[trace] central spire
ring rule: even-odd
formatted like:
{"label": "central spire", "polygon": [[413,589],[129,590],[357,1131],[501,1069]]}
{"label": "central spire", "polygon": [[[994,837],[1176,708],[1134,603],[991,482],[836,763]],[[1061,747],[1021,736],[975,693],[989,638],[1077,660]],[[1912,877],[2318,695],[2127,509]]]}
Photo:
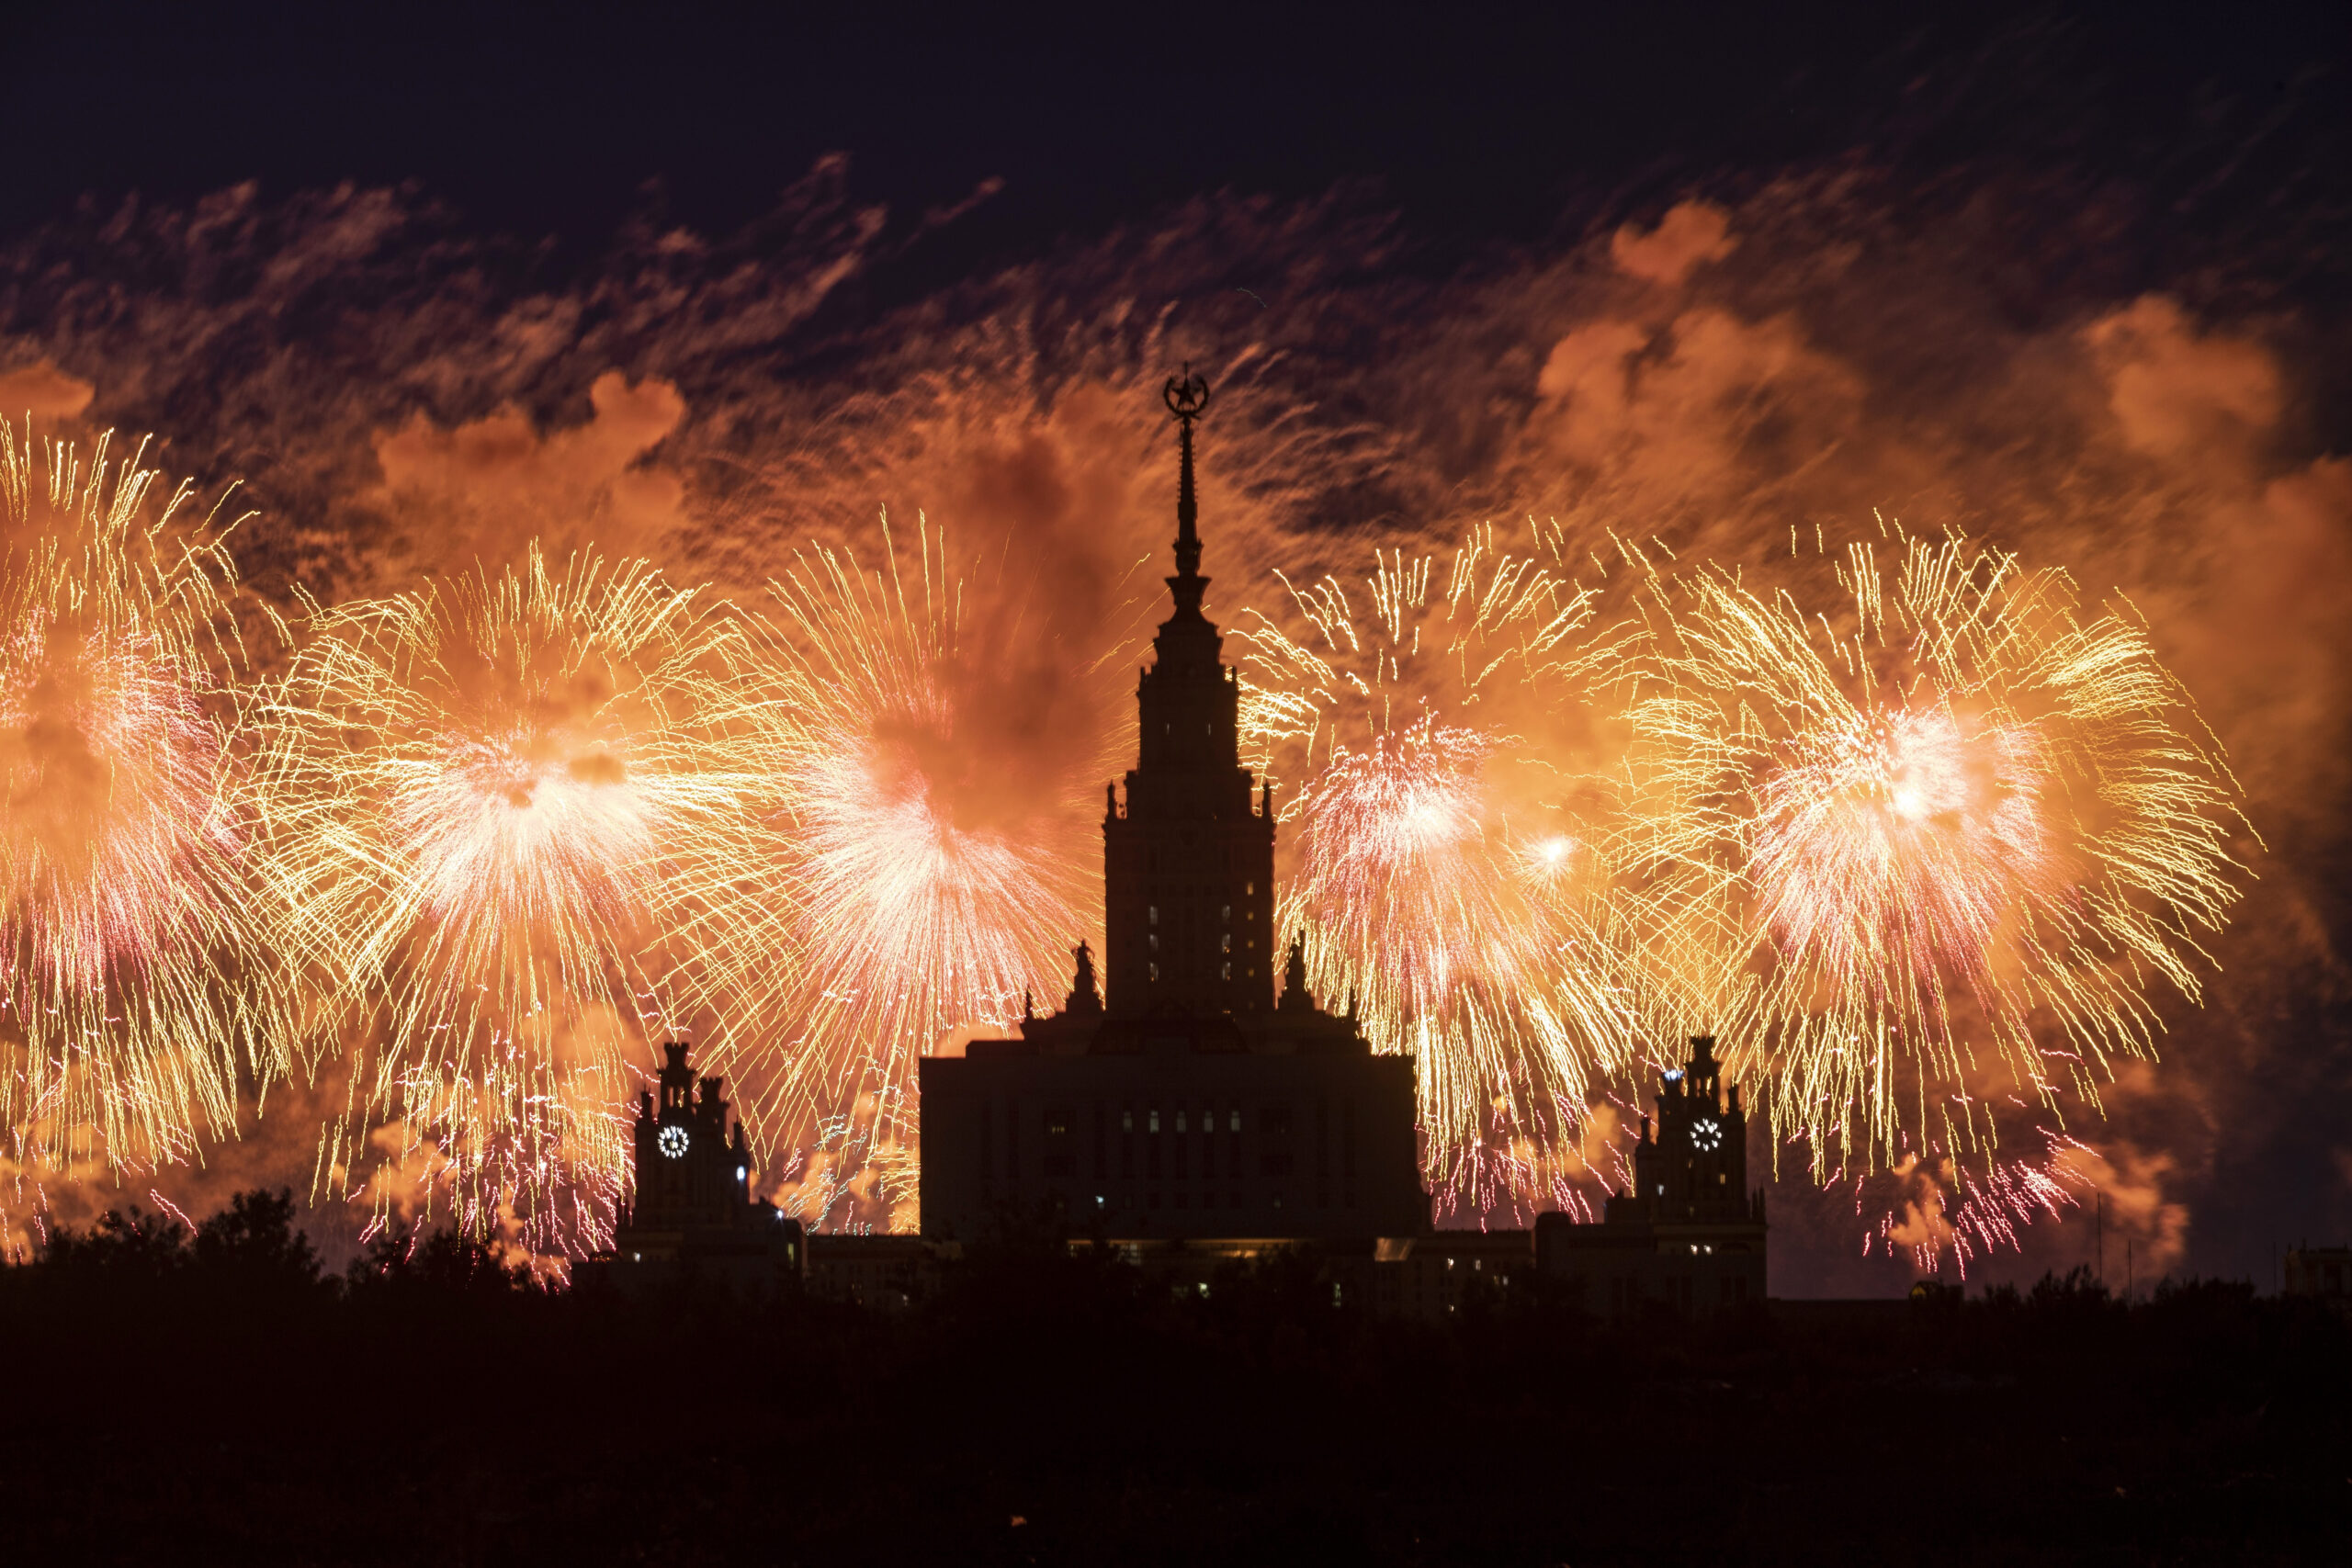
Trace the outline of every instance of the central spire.
{"label": "central spire", "polygon": [[1178,502],[1178,532],[1175,547],[1177,574],[1167,581],[1174,597],[1178,619],[1199,618],[1201,604],[1208,580],[1198,573],[1201,547],[1197,528],[1197,506],[1193,471],[1193,423],[1206,410],[1211,389],[1205,381],[1192,375],[1187,362],[1182,374],[1167,381],[1162,398],[1180,425],[1180,482]]}

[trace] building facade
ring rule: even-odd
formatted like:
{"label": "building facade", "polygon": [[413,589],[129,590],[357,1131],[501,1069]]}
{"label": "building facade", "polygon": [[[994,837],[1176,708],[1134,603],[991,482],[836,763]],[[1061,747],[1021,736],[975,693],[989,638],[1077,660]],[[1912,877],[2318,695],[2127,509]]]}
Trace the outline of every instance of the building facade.
{"label": "building facade", "polygon": [[635,1199],[619,1211],[613,1248],[590,1261],[589,1273],[633,1292],[681,1276],[756,1292],[797,1288],[806,1259],[801,1224],[766,1201],[750,1199],[751,1156],[740,1122],[732,1125],[719,1077],[695,1077],[684,1043],[666,1043],[656,1091],[641,1092],[633,1131]]}
{"label": "building facade", "polygon": [[2281,1285],[2283,1294],[2321,1299],[2338,1311],[2352,1313],[2352,1247],[2341,1246],[2314,1247],[2306,1243],[2285,1250]]}
{"label": "building facade", "polygon": [[1168,384],[1166,400],[1179,425],[1180,467],[1171,616],[1159,626],[1138,690],[1138,764],[1108,788],[1103,824],[1107,974],[1098,977],[1091,949],[1079,946],[1072,986],[1057,1013],[1024,1016],[1016,1038],[971,1041],[962,1057],[928,1056],[920,1063],[923,1155],[919,1195],[925,1237],[968,1242],[998,1222],[1035,1218],[1136,1247],[1183,1242],[1229,1253],[1295,1240],[1339,1242],[1420,1234],[1429,1227],[1429,1198],[1419,1183],[1412,1060],[1374,1055],[1352,1017],[1324,1010],[1306,992],[1303,951],[1292,944],[1278,993],[1273,919],[1274,800],[1239,760],[1238,678],[1221,658],[1222,634],[1205,616],[1193,474],[1193,429],[1209,390],[1190,375]]}
{"label": "building facade", "polygon": [[1747,1186],[1746,1120],[1737,1086],[1724,1090],[1711,1037],[1693,1037],[1686,1066],[1662,1074],[1655,1120],[1645,1114],[1635,1152],[1633,1190],[1609,1197],[1600,1224],[1578,1224],[1564,1213],[1541,1215],[1536,1225],[1537,1269],[1546,1293],[1607,1317],[1634,1316],[1649,1303],[1689,1316],[1764,1300],[1766,1282],[1766,1226],[1762,1191]]}

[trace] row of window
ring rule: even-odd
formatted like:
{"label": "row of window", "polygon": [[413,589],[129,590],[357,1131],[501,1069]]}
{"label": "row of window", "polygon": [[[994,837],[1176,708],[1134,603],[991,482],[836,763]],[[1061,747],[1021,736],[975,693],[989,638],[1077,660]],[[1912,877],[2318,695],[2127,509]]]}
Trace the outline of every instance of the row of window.
{"label": "row of window", "polygon": [[[1229,961],[1220,964],[1220,980],[1230,981],[1233,974],[1233,965]],[[1148,964],[1148,979],[1156,983],[1160,977],[1159,966],[1156,961]],[[1257,972],[1253,966],[1246,971],[1248,977],[1254,978]]]}
{"label": "row of window", "polygon": [[[1091,1170],[1098,1180],[1111,1177],[1114,1152],[1119,1177],[1159,1179],[1165,1170],[1179,1179],[1190,1178],[1194,1131],[1201,1134],[1199,1176],[1215,1179],[1221,1163],[1227,1178],[1243,1174],[1244,1111],[1239,1101],[1164,1108],[1126,1102],[1118,1109],[1116,1133],[1109,1129],[1109,1106],[1099,1100],[1091,1106]],[[1356,1171],[1355,1105],[1351,1096],[1337,1101],[1318,1097],[1312,1109],[1312,1168],[1327,1179],[1334,1172],[1351,1182]],[[1259,1152],[1259,1175],[1289,1176],[1293,1170],[1294,1108],[1285,1101],[1261,1107],[1261,1134],[1272,1146]],[[1076,1164],[1069,1141],[1078,1126],[1076,1113],[1067,1103],[1046,1107],[1042,1119],[1046,1145],[1041,1173],[1050,1178],[1073,1175]],[[981,1105],[980,1172],[984,1179],[1000,1174],[995,1147],[1000,1109],[993,1098]],[[1021,1118],[1017,1102],[1008,1098],[1003,1104],[1004,1176],[1017,1179],[1021,1172],[1020,1144]]]}

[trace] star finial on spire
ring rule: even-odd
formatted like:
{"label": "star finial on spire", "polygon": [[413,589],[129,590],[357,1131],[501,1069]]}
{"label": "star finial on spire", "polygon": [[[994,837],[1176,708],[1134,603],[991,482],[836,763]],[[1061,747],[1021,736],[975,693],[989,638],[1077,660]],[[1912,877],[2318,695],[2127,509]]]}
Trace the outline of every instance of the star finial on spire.
{"label": "star finial on spire", "polygon": [[1197,508],[1193,464],[1193,423],[1207,408],[1211,394],[1208,383],[1192,374],[1187,361],[1182,374],[1165,383],[1162,399],[1180,425],[1180,481],[1178,503],[1178,533],[1175,548],[1178,572],[1170,581],[1176,595],[1180,612],[1197,613],[1206,581],[1198,575],[1201,547],[1197,532]]}

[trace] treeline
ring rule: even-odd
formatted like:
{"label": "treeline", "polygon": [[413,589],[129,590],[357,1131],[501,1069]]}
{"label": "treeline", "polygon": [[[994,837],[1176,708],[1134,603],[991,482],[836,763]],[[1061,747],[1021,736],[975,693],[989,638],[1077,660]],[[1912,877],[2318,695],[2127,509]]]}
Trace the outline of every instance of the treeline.
{"label": "treeline", "polygon": [[2080,1271],[2019,1291],[1935,1293],[1887,1311],[1813,1310],[1602,1325],[1524,1292],[1473,1293],[1441,1325],[1384,1321],[1331,1291],[1335,1273],[1304,1252],[1233,1269],[1182,1297],[1105,1252],[1073,1254],[1048,1236],[1008,1235],[970,1250],[910,1313],[890,1316],[815,1301],[740,1302],[687,1286],[659,1301],[535,1287],[497,1251],[446,1233],[383,1235],[346,1270],[323,1269],[285,1193],[256,1192],[193,1228],[131,1213],[55,1235],[33,1260],[0,1271],[14,1420],[0,1428],[0,1475],[21,1493],[11,1539],[28,1561],[45,1547],[80,1561],[469,1562],[1139,1562],[1351,1561],[1416,1562],[1883,1562],[1930,1530],[1938,1555],[1980,1562],[2306,1562],[2352,1504],[2352,1333],[2324,1307],[2220,1281],[2172,1282],[2127,1305]]}
{"label": "treeline", "polygon": [[51,1230],[30,1262],[7,1270],[5,1278],[16,1305],[36,1296],[96,1297],[111,1293],[177,1291],[243,1299],[250,1304],[376,1292],[428,1292],[471,1297],[524,1289],[529,1275],[497,1246],[453,1231],[391,1225],[377,1234],[340,1276],[328,1274],[314,1246],[295,1223],[296,1208],[290,1190],[260,1189],[235,1194],[227,1208],[199,1222],[192,1231],[175,1219],[139,1209],[108,1210],[85,1231],[62,1225]]}

